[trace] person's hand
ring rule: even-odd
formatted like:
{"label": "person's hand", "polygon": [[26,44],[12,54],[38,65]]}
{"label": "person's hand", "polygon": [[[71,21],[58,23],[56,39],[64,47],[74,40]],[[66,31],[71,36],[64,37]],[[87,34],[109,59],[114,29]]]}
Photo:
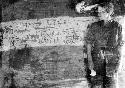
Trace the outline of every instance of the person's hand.
{"label": "person's hand", "polygon": [[83,0],[82,2],[77,4],[75,10],[76,8],[76,12],[81,13],[82,13],[85,7],[85,2]]}
{"label": "person's hand", "polygon": [[91,74],[89,75],[94,76],[96,75],[96,72],[93,70],[91,70]]}
{"label": "person's hand", "polygon": [[77,4],[76,7],[76,12],[80,13],[84,13],[82,12],[90,10],[93,8],[94,8],[98,6],[98,4],[87,6],[83,0],[82,2]]}

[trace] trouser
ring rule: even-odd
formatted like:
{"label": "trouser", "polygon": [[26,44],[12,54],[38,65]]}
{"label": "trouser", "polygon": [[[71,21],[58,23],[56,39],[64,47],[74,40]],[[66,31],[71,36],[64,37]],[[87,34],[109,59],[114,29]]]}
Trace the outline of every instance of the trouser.
{"label": "trouser", "polygon": [[105,60],[103,63],[102,61],[102,64],[97,66],[95,65],[97,67],[94,68],[97,74],[95,75],[97,76],[92,76],[90,75],[90,71],[88,68],[87,73],[86,79],[87,78],[89,85],[90,83],[90,88],[118,88],[116,86],[117,82],[116,84],[117,79],[115,79],[114,75],[116,74],[114,73],[110,70],[108,74],[106,66]]}
{"label": "trouser", "polygon": [[[93,86],[92,88],[96,88],[95,86],[99,85],[98,84],[101,85],[101,88],[117,88],[116,85],[117,84],[116,81],[117,81],[116,77],[114,77],[117,73],[118,68],[120,59],[118,52],[114,50],[113,52],[107,51],[105,51],[105,59],[101,59],[100,56],[99,58],[97,54],[92,53],[93,61],[94,65],[94,69],[96,72],[96,77],[91,77],[91,82]],[[96,82],[97,84],[93,84]]]}
{"label": "trouser", "polygon": [[89,84],[90,86],[90,88],[118,88],[116,86],[115,79],[113,77],[109,77],[105,76],[106,77],[102,76],[94,76],[96,77],[91,77],[91,83]]}

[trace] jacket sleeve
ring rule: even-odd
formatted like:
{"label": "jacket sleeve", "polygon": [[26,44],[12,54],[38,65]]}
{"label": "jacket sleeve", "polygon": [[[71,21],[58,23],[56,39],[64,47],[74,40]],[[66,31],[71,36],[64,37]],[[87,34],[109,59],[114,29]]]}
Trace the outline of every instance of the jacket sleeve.
{"label": "jacket sleeve", "polygon": [[95,33],[94,35],[95,31],[92,24],[87,27],[87,31],[85,39],[86,43],[93,44],[94,44],[95,38]]}

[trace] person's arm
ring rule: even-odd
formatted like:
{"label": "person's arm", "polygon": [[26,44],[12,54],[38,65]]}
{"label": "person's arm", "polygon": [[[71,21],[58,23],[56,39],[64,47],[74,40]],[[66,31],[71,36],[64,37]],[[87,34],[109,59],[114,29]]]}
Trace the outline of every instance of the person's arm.
{"label": "person's arm", "polygon": [[84,8],[84,11],[91,10],[93,8],[97,7],[99,5],[97,4],[93,5],[91,5]]}
{"label": "person's arm", "polygon": [[91,74],[89,75],[94,76],[96,75],[96,72],[94,70],[94,64],[92,60],[92,55],[91,54],[92,48],[91,44],[87,44],[87,51],[88,59],[89,69],[91,70]]}
{"label": "person's arm", "polygon": [[91,44],[87,44],[87,51],[88,59],[89,69],[91,69],[91,71],[94,67],[94,65],[92,59],[92,55],[91,54],[92,48]]}
{"label": "person's arm", "polygon": [[79,13],[81,13],[85,11],[92,10],[90,9],[94,8],[98,6],[98,4],[87,6],[86,6],[84,1],[82,1],[82,2],[77,4],[76,7],[76,11]]}

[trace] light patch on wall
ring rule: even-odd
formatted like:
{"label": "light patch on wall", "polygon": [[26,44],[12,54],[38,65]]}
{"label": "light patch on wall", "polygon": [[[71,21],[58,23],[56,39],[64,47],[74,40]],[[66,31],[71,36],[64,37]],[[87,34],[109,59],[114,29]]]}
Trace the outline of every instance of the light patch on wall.
{"label": "light patch on wall", "polygon": [[120,62],[119,71],[120,72],[124,70],[125,70],[125,63],[124,65],[125,59],[125,52],[124,54],[125,50],[125,43],[124,45],[125,41],[125,17],[121,17],[123,18],[119,20],[119,22],[122,26],[122,38],[123,44],[121,48],[121,58]]}
{"label": "light patch on wall", "polygon": [[[2,48],[4,48],[0,51],[6,51],[9,49],[17,48],[18,49],[24,48],[25,46],[26,45],[30,47],[48,46],[56,46],[65,45],[82,46],[84,43],[84,37],[86,33],[87,25],[91,23],[96,20],[92,17],[74,17],[76,18],[71,17],[63,16],[65,17],[49,18],[41,19],[37,20],[37,19],[26,20],[18,21],[20,20],[10,22],[2,23],[2,27],[4,31],[3,40],[3,44]],[[10,47],[6,48],[9,44]]]}

